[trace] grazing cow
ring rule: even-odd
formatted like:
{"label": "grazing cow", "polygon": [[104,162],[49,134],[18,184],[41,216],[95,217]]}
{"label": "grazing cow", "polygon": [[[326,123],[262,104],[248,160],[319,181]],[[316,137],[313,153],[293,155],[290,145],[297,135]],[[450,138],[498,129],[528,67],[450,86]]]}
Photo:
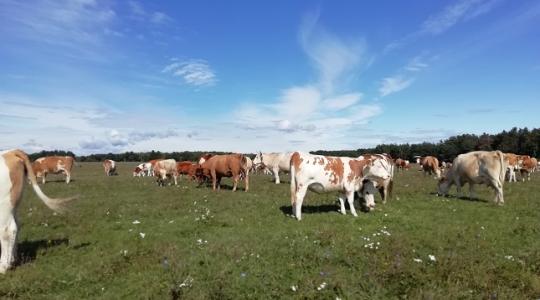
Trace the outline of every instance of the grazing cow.
{"label": "grazing cow", "polygon": [[408,160],[404,160],[404,159],[399,158],[395,160],[395,165],[397,166],[398,170],[408,170],[410,168],[410,164]]}
{"label": "grazing cow", "polygon": [[505,153],[505,158],[508,162],[507,166],[507,170],[505,171],[506,175],[506,180],[510,182],[517,182],[516,175],[516,171],[520,170],[519,169],[518,163],[519,159],[519,156],[515,154],[511,153]]}
{"label": "grazing cow", "polygon": [[106,177],[107,176],[111,176],[116,174],[116,161],[107,159],[103,161],[103,165]]}
{"label": "grazing cow", "polygon": [[64,173],[66,177],[65,181],[69,184],[71,176],[71,171],[74,161],[73,157],[67,156],[48,156],[46,157],[42,157],[33,162],[32,167],[34,174],[38,177],[42,177],[42,183],[45,184],[47,174],[50,173],[55,174]]}
{"label": "grazing cow", "polygon": [[[308,189],[317,192],[336,191],[340,192],[339,198],[342,214],[346,214],[344,199],[346,198],[349,204],[352,215],[356,217],[357,215],[354,205],[354,194],[362,189],[365,179],[376,181],[389,179],[390,175],[386,169],[382,168],[380,164],[374,164],[373,159],[358,159],[343,157],[335,157],[307,154],[309,153],[294,152],[291,157],[290,163],[291,189],[291,203],[294,216],[301,221],[301,209],[304,198]],[[373,209],[375,205],[373,197],[368,197],[364,194],[366,205],[369,210]]]}
{"label": "grazing cow", "polygon": [[476,151],[458,155],[454,160],[452,168],[440,180],[438,186],[438,194],[446,196],[451,186],[455,184],[457,189],[458,197],[461,197],[461,188],[465,183],[469,183],[470,198],[473,198],[475,184],[485,184],[492,188],[496,191],[496,195],[495,202],[500,205],[504,204],[503,193],[503,188],[505,173],[507,165],[507,161],[504,154],[500,151]]}
{"label": "grazing cow", "polygon": [[24,184],[24,177],[27,177],[35,193],[44,203],[49,208],[57,212],[64,211],[66,203],[76,198],[58,199],[50,198],[43,193],[39,186],[30,161],[27,155],[20,150],[0,151],[0,245],[1,249],[0,264],[0,273],[5,273],[13,264],[16,258],[16,244],[18,229],[16,211],[21,201]]}
{"label": "grazing cow", "polygon": [[212,178],[213,190],[220,190],[221,177],[233,177],[233,193],[237,188],[238,182],[242,173],[244,174],[245,188],[246,193],[249,189],[249,176],[247,166],[247,161],[245,156],[241,154],[230,154],[226,155],[216,155],[204,161],[197,170],[197,176],[200,182],[205,178]]}
{"label": "grazing cow", "polygon": [[154,175],[158,178],[157,182],[159,186],[163,186],[165,185],[165,181],[167,177],[173,177],[175,185],[177,185],[177,180],[178,174],[176,162],[174,159],[164,159],[166,160],[161,160],[157,161],[154,165]]}
{"label": "grazing cow", "polygon": [[151,175],[151,171],[150,173],[152,167],[151,163],[142,163],[135,167],[135,168],[133,172],[133,177],[140,177],[149,176]]}
{"label": "grazing cow", "polygon": [[423,170],[425,175],[431,175],[435,174],[435,175],[438,180],[441,176],[441,171],[439,167],[439,162],[437,158],[432,156],[425,156],[427,157],[422,157],[416,160],[418,161],[421,167],[421,170]]}
{"label": "grazing cow", "polygon": [[190,161],[183,161],[181,162],[177,162],[177,170],[179,175],[187,175],[190,180],[191,180],[195,179],[196,171],[198,164]]}
{"label": "grazing cow", "polygon": [[200,157],[200,158],[198,162],[199,165],[201,165],[206,161],[210,159],[212,157],[216,155],[208,153]]}
{"label": "grazing cow", "polygon": [[256,156],[253,161],[254,166],[258,169],[267,169],[271,171],[274,176],[276,185],[280,183],[279,173],[280,171],[285,172],[289,172],[290,168],[290,161],[292,153],[291,152],[277,153],[263,153],[259,152]]}
{"label": "grazing cow", "polygon": [[393,159],[387,154],[363,154],[357,158],[361,160],[365,159],[369,159],[373,161],[373,164],[385,169],[390,176],[385,179],[379,179],[373,182],[378,189],[382,199],[382,203],[385,204],[389,196],[391,195],[393,187],[394,165]]}
{"label": "grazing cow", "polygon": [[519,159],[519,168],[521,177],[523,182],[525,181],[525,177],[527,177],[527,180],[530,181],[530,175],[534,170],[536,167],[538,163],[536,159],[529,156],[520,156]]}

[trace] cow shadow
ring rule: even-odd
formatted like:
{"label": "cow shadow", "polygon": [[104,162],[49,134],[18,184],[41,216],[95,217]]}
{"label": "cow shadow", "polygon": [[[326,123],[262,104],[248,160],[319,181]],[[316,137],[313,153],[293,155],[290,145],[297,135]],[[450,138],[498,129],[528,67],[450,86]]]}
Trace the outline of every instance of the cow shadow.
{"label": "cow shadow", "polygon": [[[302,205],[302,213],[305,214],[328,213],[333,212],[339,213],[339,206],[334,204],[330,205],[331,204],[323,204],[321,205]],[[284,215],[291,215],[292,211],[292,206],[290,205],[285,205],[280,207],[280,209]]]}
{"label": "cow shadow", "polygon": [[432,192],[429,194],[436,196],[437,198],[448,199],[455,199],[472,202],[482,202],[486,203],[489,202],[488,200],[479,198],[477,197],[471,198],[467,196],[463,196],[459,197],[455,195],[440,196],[437,192]]}
{"label": "cow shadow", "polygon": [[[206,182],[197,185],[197,188],[208,188],[212,189],[212,182],[210,181],[211,182]],[[234,185],[225,184],[221,183],[220,188],[222,190],[231,190],[232,192],[233,186]],[[238,186],[237,187],[237,191],[245,191],[245,187],[239,182]]]}
{"label": "cow shadow", "polygon": [[15,265],[16,266],[24,265],[33,261],[36,259],[38,251],[42,249],[47,249],[63,245],[69,245],[69,239],[65,238],[60,239],[46,240],[45,239],[32,241],[25,241],[18,243],[17,247],[18,253],[18,259]]}

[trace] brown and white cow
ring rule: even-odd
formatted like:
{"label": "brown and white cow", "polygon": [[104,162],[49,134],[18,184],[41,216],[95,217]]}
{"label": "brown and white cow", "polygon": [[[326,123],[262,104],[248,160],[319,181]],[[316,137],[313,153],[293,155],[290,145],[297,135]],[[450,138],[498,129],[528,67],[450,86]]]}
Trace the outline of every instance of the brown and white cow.
{"label": "brown and white cow", "polygon": [[[349,204],[352,215],[356,217],[357,215],[354,205],[354,197],[355,193],[361,190],[364,184],[364,180],[369,180],[376,181],[389,179],[391,176],[386,169],[382,168],[380,164],[375,165],[373,159],[359,159],[344,157],[336,157],[317,155],[313,155],[308,153],[294,152],[291,157],[290,164],[291,188],[291,203],[294,216],[301,221],[301,209],[303,201],[308,189],[317,192],[337,191],[340,192],[339,199],[341,207],[341,213],[346,214],[344,199],[346,198]],[[375,205],[373,194],[369,195],[364,194],[367,208],[371,210]]]}
{"label": "brown and white cow", "polygon": [[496,191],[496,195],[495,202],[500,205],[504,204],[503,189],[504,179],[507,167],[507,161],[504,154],[500,151],[475,151],[459,155],[454,159],[452,167],[439,182],[438,187],[438,194],[446,196],[451,186],[455,184],[457,189],[458,197],[461,197],[461,189],[465,182],[469,184],[469,196],[472,200],[474,196],[474,184],[485,184],[492,188]]}
{"label": "brown and white cow", "polygon": [[49,208],[57,212],[64,212],[66,203],[76,198],[58,199],[50,198],[43,193],[38,184],[32,165],[27,155],[20,150],[0,151],[0,245],[1,249],[0,264],[0,273],[5,273],[14,263],[16,256],[16,244],[18,229],[16,214],[17,208],[21,201],[24,184],[24,177],[27,178],[36,194],[44,203]]}
{"label": "brown and white cow", "polygon": [[289,172],[290,168],[290,161],[292,152],[275,153],[265,153],[259,152],[253,160],[253,164],[256,169],[270,170],[274,176],[276,185],[280,183],[279,172]]}
{"label": "brown and white cow", "polygon": [[106,177],[107,176],[111,176],[116,174],[116,163],[114,160],[106,159],[103,161],[103,165]]}
{"label": "brown and white cow", "polygon": [[398,158],[395,160],[395,164],[398,170],[408,170],[410,167],[410,162],[408,160],[400,159],[402,158]]}
{"label": "brown and white cow", "polygon": [[157,178],[158,185],[163,186],[165,185],[165,180],[169,177],[173,177],[175,186],[177,184],[177,180],[178,174],[176,161],[173,159],[161,159],[163,160],[156,161],[153,168],[154,174]]}
{"label": "brown and white cow", "polygon": [[538,163],[536,159],[526,155],[521,155],[523,156],[519,156],[519,169],[522,181],[524,182],[525,181],[525,177],[527,177],[527,180],[530,181],[530,176],[532,172],[534,172],[535,169]]}
{"label": "brown and white cow", "polygon": [[45,184],[47,174],[50,173],[55,174],[64,173],[66,177],[65,181],[69,184],[71,176],[71,172],[73,165],[74,159],[70,156],[48,156],[46,157],[42,157],[37,159],[33,162],[32,167],[33,171],[37,177],[42,177],[42,183]]}
{"label": "brown and white cow", "polygon": [[519,159],[519,156],[513,153],[505,153],[505,158],[508,162],[507,166],[506,175],[506,180],[510,182],[517,182],[516,173],[519,169],[518,163]]}
{"label": "brown and white cow", "polygon": [[388,198],[391,194],[393,189],[394,165],[393,159],[387,154],[364,154],[360,156],[359,155],[358,159],[369,159],[373,161],[373,164],[386,170],[390,176],[385,179],[377,179],[374,183],[375,187],[377,187],[382,198],[382,203],[385,204]]}
{"label": "brown and white cow", "polygon": [[427,156],[417,159],[417,163],[419,163],[421,168],[421,170],[423,170],[425,175],[435,175],[438,180],[441,176],[441,171],[439,167],[439,162],[437,158],[432,156]]}
{"label": "brown and white cow", "polygon": [[206,160],[202,163],[197,171],[197,176],[201,182],[205,178],[212,178],[213,190],[220,190],[221,177],[232,177],[233,181],[233,191],[236,191],[239,180],[241,176],[244,176],[245,188],[246,193],[249,189],[249,175],[247,167],[247,161],[245,156],[241,154],[230,154],[226,155],[216,155]]}

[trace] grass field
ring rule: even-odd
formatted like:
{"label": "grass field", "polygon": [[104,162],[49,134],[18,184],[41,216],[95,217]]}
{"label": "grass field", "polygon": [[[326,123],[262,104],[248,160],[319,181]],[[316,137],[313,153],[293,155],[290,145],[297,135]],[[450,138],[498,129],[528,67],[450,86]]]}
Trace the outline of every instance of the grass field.
{"label": "grass field", "polygon": [[68,185],[61,181],[47,183],[43,189],[50,197],[81,195],[67,215],[56,215],[44,206],[27,186],[19,212],[20,231],[18,241],[20,264],[0,279],[0,297],[28,299],[77,299],[81,298],[126,299],[258,299],[273,298],[342,299],[535,299],[540,297],[540,174],[533,174],[531,182],[506,184],[504,190],[506,203],[502,208],[493,204],[494,193],[483,186],[478,188],[479,201],[436,197],[433,193],[436,187],[435,179],[424,176],[414,169],[396,174],[394,196],[386,205],[377,204],[377,209],[370,213],[360,213],[357,218],[337,213],[336,194],[308,194],[304,203],[303,220],[299,222],[290,217],[289,179],[283,175],[284,184],[275,185],[268,176],[252,176],[250,192],[223,190],[218,193],[182,179],[179,186],[158,187],[151,178],[131,178],[132,164],[119,164],[119,176],[105,178],[100,164],[83,163],[74,168],[73,182]]}

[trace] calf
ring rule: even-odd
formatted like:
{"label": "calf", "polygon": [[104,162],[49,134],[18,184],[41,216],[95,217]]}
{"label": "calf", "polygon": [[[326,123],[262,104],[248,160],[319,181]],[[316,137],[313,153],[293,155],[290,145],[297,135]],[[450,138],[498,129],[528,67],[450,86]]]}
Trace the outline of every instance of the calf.
{"label": "calf", "polygon": [[199,165],[190,161],[183,161],[181,162],[177,162],[177,170],[179,175],[187,175],[190,180],[191,180],[195,179],[195,175],[196,169]]}
{"label": "calf", "polygon": [[270,170],[274,176],[276,185],[280,183],[279,172],[289,172],[290,168],[290,161],[292,153],[291,152],[277,153],[265,153],[259,152],[254,159],[253,162],[254,167],[258,169]]}
{"label": "calf", "polygon": [[50,198],[43,193],[38,184],[33,168],[27,155],[20,150],[0,151],[0,245],[1,249],[0,264],[0,273],[4,273],[12,266],[16,256],[16,244],[18,229],[16,211],[21,201],[24,182],[24,177],[26,176],[36,194],[44,203],[49,208],[57,212],[63,212],[67,203],[76,198],[58,199]]}
{"label": "calf", "polygon": [[421,167],[421,170],[423,170],[425,175],[431,175],[435,174],[435,175],[438,180],[441,176],[441,171],[439,167],[439,162],[437,158],[432,156],[425,156],[427,157],[423,157],[418,160]]}
{"label": "calf", "polygon": [[530,176],[536,167],[538,163],[536,159],[529,156],[520,156],[519,165],[520,174],[523,182],[525,181],[525,177],[527,177],[527,180],[530,181]]}

